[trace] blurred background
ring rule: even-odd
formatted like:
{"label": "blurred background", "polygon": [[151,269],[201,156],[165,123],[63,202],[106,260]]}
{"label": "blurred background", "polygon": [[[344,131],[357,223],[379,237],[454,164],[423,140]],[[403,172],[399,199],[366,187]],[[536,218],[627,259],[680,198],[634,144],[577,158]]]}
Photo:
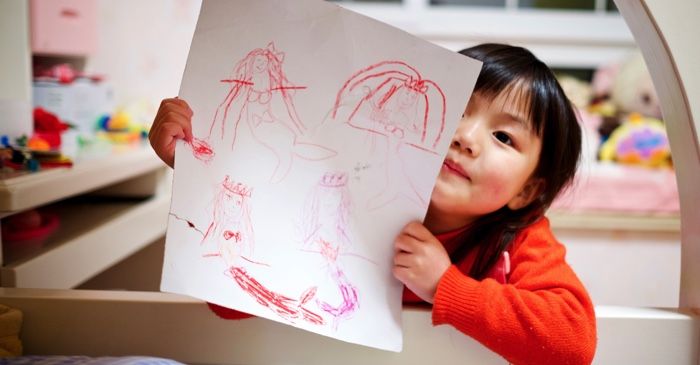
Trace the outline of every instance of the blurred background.
{"label": "blurred background", "polygon": [[[3,151],[0,178],[0,212],[2,253],[1,286],[92,289],[158,290],[169,196],[170,174],[148,148],[145,138],[161,99],[177,95],[201,1],[193,0],[29,0],[0,1],[0,133]],[[354,0],[334,3],[397,27],[426,40],[455,51],[484,42],[507,43],[527,47],[553,69],[578,112],[584,132],[584,155],[575,185],[548,212],[557,236],[568,248],[568,260],[585,283],[596,305],[678,307],[680,261],[680,231],[679,204],[673,164],[658,99],[643,61],[632,36],[611,0]]]}

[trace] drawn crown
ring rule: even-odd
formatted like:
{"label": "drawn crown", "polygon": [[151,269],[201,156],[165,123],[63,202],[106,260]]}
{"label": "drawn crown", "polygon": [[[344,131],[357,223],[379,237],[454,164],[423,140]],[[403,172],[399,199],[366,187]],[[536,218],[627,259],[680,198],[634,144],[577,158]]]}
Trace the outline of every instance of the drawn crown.
{"label": "drawn crown", "polygon": [[338,187],[347,185],[348,178],[347,174],[343,172],[328,172],[321,178],[320,185],[328,187]]}
{"label": "drawn crown", "polygon": [[425,83],[425,80],[419,79],[414,79],[413,77],[409,77],[408,79],[404,81],[404,85],[409,88],[413,90],[422,94],[426,94],[428,87]]}
{"label": "drawn crown", "polygon": [[242,196],[247,197],[251,197],[252,189],[241,183],[235,183],[231,182],[228,175],[227,175],[223,183],[224,188],[233,193]]}

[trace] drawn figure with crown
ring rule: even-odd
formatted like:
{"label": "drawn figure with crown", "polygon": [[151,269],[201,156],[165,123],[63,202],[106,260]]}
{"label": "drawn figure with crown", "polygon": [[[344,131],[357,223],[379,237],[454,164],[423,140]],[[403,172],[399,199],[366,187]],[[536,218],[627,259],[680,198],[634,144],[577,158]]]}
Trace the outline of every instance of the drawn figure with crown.
{"label": "drawn figure with crown", "polygon": [[[335,156],[337,151],[304,140],[308,131],[307,127],[298,116],[293,99],[295,92],[306,87],[294,85],[288,81],[282,67],[285,54],[276,50],[272,42],[265,48],[258,48],[251,51],[240,61],[236,64],[229,78],[220,81],[229,85],[226,96],[217,108],[209,130],[209,134],[206,140],[194,140],[195,156],[201,160],[206,161],[212,156],[215,149],[210,146],[214,142],[223,142],[232,149],[236,143],[240,121],[244,120],[255,140],[270,151],[275,157],[275,166],[272,170],[270,182],[277,183],[284,179],[290,170],[294,159],[299,158],[314,161],[322,160]],[[211,151],[211,154],[197,155],[196,150]]]}
{"label": "drawn figure with crown", "polygon": [[331,115],[331,119],[348,125],[356,129],[367,131],[371,146],[371,151],[381,147],[386,168],[384,184],[381,190],[369,200],[368,206],[370,210],[379,208],[395,200],[400,196],[404,196],[422,206],[427,206],[427,202],[418,193],[405,168],[408,153],[407,149],[414,149],[422,152],[435,154],[435,148],[442,137],[445,121],[445,96],[437,84],[430,80],[424,79],[416,69],[401,61],[384,61],[365,68],[351,76],[338,92]]}
{"label": "drawn figure with crown", "polygon": [[252,257],[255,245],[253,229],[250,216],[249,199],[253,191],[244,184],[232,182],[228,174],[222,182],[212,202],[212,219],[204,234],[202,241],[203,246],[211,243],[216,249],[216,253],[205,256],[220,255],[228,267],[240,265],[240,258],[248,259]]}
{"label": "drawn figure with crown", "polygon": [[[348,175],[343,172],[328,172],[322,176],[307,198],[305,209],[302,215],[303,249],[308,252],[317,253],[321,255],[326,271],[326,279],[335,286],[332,301],[328,292],[320,293],[316,301],[321,309],[333,317],[332,326],[336,330],[340,321],[351,317],[359,307],[359,297],[357,288],[349,281],[342,267],[342,257],[350,252],[351,240],[348,234],[351,198],[348,186]],[[319,286],[321,292],[325,286]]]}

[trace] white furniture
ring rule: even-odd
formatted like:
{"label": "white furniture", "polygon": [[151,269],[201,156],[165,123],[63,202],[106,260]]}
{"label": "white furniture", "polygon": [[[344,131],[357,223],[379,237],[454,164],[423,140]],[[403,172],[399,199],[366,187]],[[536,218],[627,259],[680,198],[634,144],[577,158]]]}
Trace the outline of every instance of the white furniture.
{"label": "white furniture", "polygon": [[[73,201],[57,203],[53,207],[60,220],[60,226],[43,244],[26,247],[19,243],[6,247],[0,270],[0,282],[3,287],[48,288],[72,288],[104,270],[164,235],[170,194],[156,194],[147,199],[115,201],[97,204],[89,201]],[[72,168],[56,168],[10,178],[0,179],[0,218],[19,212],[49,204],[86,193],[101,189],[103,194],[114,195],[107,190],[118,191],[120,195],[144,196],[151,195],[164,173],[166,168],[150,148],[144,145],[134,146],[115,146],[111,151],[77,161]]]}

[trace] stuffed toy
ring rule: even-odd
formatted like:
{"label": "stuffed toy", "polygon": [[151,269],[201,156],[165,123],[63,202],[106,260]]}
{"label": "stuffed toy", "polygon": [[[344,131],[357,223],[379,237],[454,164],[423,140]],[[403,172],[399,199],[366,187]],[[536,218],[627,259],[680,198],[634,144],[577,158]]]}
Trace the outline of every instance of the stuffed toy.
{"label": "stuffed toy", "polygon": [[595,73],[592,82],[593,101],[588,111],[601,115],[603,120],[599,128],[599,132],[604,142],[616,128],[632,113],[636,113],[646,118],[662,119],[660,103],[654,88],[652,80],[640,52],[636,51],[627,57],[623,62],[602,67]]}
{"label": "stuffed toy", "polygon": [[564,92],[569,99],[579,110],[583,110],[587,108],[592,100],[593,94],[592,87],[590,83],[580,80],[575,77],[567,75],[558,75],[557,79]]}
{"label": "stuffed toy", "polygon": [[639,114],[633,113],[617,128],[613,132],[601,147],[599,156],[601,161],[612,161],[623,164],[636,165],[653,168],[662,167],[672,167],[671,152],[664,124],[658,119],[643,116]]}

